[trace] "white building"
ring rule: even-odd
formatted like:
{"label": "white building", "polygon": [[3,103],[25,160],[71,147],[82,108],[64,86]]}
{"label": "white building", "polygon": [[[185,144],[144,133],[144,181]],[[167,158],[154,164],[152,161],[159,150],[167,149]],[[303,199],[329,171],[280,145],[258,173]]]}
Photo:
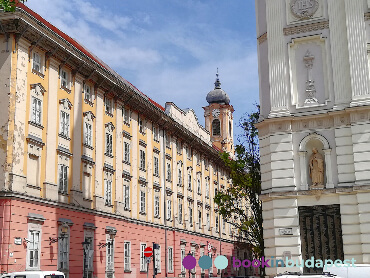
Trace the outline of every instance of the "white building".
{"label": "white building", "polygon": [[[370,263],[370,96],[369,83],[370,1],[362,0],[256,0],[260,88],[261,118],[258,126],[260,139],[262,182],[265,252],[266,257],[282,258],[287,256],[299,260],[310,258],[321,259],[355,259],[357,263]],[[323,160],[323,186],[312,185],[309,168],[310,158],[315,147]],[[267,269],[267,275],[289,271],[321,272],[321,269],[272,267]]]}

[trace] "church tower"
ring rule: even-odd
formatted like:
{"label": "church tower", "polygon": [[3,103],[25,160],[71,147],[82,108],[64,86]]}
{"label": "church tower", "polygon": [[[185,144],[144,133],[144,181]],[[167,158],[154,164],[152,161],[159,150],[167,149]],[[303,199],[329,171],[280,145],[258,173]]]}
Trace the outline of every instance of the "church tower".
{"label": "church tower", "polygon": [[209,131],[211,136],[211,140],[216,147],[223,151],[229,152],[230,154],[234,154],[233,137],[233,114],[234,110],[232,105],[230,105],[230,99],[224,90],[221,89],[221,83],[217,71],[214,90],[210,91],[207,95],[206,99],[209,105],[203,108],[205,111],[204,115],[205,117],[205,128]]}

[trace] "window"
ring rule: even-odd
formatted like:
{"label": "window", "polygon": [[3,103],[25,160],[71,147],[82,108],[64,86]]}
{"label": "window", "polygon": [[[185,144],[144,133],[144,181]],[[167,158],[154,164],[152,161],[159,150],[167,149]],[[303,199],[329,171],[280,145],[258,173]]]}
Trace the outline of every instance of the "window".
{"label": "window", "polygon": [[64,70],[62,68],[60,75],[61,82],[61,86],[62,88],[66,88],[69,89],[69,77],[68,73]]}
{"label": "window", "polygon": [[201,182],[200,177],[198,177],[197,182],[197,190],[198,194],[201,194]]}
{"label": "window", "polygon": [[110,239],[109,236],[110,236],[108,233],[107,237],[108,237],[106,241],[107,244],[106,249],[106,270],[112,271],[114,268],[114,246],[113,239]]}
{"label": "window", "polygon": [[160,196],[155,196],[154,199],[154,217],[159,217],[160,204],[159,197]]}
{"label": "window", "polygon": [[105,97],[105,112],[110,115],[114,114],[113,113],[112,111],[113,107],[112,100],[111,98]]}
{"label": "window", "polygon": [[193,211],[192,204],[189,204],[189,222],[191,228],[193,225]]}
{"label": "window", "polygon": [[144,120],[140,117],[138,119],[139,128],[139,132],[143,134],[145,134]]}
{"label": "window", "polygon": [[124,187],[124,208],[125,210],[129,210],[130,208],[130,189],[128,184],[125,184]]}
{"label": "window", "polygon": [[155,176],[159,176],[159,158],[156,156],[154,156],[154,174]]}
{"label": "window", "polygon": [[178,211],[178,220],[179,224],[182,224],[183,216],[183,207],[182,200],[180,199],[177,201],[179,202],[178,206],[179,204]]}
{"label": "window", "polygon": [[188,174],[188,189],[191,190],[192,188],[192,176],[190,171]]}
{"label": "window", "polygon": [[200,230],[202,227],[202,215],[200,209],[198,212],[198,224],[200,226],[198,226]]}
{"label": "window", "polygon": [[146,200],[145,196],[145,192],[146,191],[142,190],[140,192],[140,213],[145,214],[146,208],[146,203],[145,205]]}
{"label": "window", "polygon": [[145,272],[147,271],[146,266],[146,262],[144,254],[144,249],[146,248],[146,244],[145,243],[141,243],[140,246],[140,270],[141,272]]}
{"label": "window", "polygon": [[223,218],[222,224],[223,222],[222,226],[223,234],[226,234],[226,222]]}
{"label": "window", "polygon": [[232,124],[230,120],[229,122],[229,135],[231,138],[232,134]]}
{"label": "window", "polygon": [[58,270],[68,270],[69,266],[68,267],[69,259],[69,227],[67,226],[60,225],[59,228],[58,252]]}
{"label": "window", "polygon": [[35,52],[33,54],[33,64],[32,68],[33,70],[38,72],[41,73],[41,58],[40,54],[39,54]]}
{"label": "window", "polygon": [[180,154],[182,153],[182,144],[180,140],[177,140],[176,143],[177,153]]}
{"label": "window", "polygon": [[171,216],[172,214],[171,210],[172,208],[172,204],[171,200],[167,200],[167,220],[171,220]]}
{"label": "window", "polygon": [[159,135],[158,128],[155,126],[153,126],[153,135],[154,141],[159,142]]}
{"label": "window", "polygon": [[128,142],[124,142],[124,162],[128,164],[130,163],[130,144]]}
{"label": "window", "polygon": [[215,220],[215,229],[218,234],[219,231],[219,220],[218,215],[216,215]]}
{"label": "window", "polygon": [[192,152],[190,147],[188,145],[186,148],[187,157],[190,161],[192,158]]}
{"label": "window", "polygon": [[60,135],[64,136],[65,137],[69,138],[69,114],[64,111],[61,111],[60,126]]}
{"label": "window", "polygon": [[145,152],[144,150],[140,150],[140,170],[144,170],[145,172]]}
{"label": "window", "polygon": [[166,180],[169,181],[171,181],[171,164],[169,163],[167,163],[167,176]]}
{"label": "window", "polygon": [[220,136],[221,132],[220,131],[220,120],[216,119],[214,119],[212,123],[212,135],[215,136]]}
{"label": "window", "polygon": [[108,156],[113,156],[113,137],[111,133],[106,133],[106,149],[105,154]]}
{"label": "window", "polygon": [[38,269],[40,268],[40,246],[41,242],[40,235],[40,231],[38,230],[29,230],[28,241],[27,249],[28,251],[28,266],[29,268]]}
{"label": "window", "polygon": [[206,226],[207,230],[210,230],[210,216],[208,212],[206,215],[206,219],[207,223],[206,221]]}
{"label": "window", "polygon": [[112,205],[112,181],[110,180],[105,179],[104,181],[105,185],[105,205],[110,206]]}
{"label": "window", "polygon": [[59,187],[59,193],[66,194],[68,193],[68,166],[61,164],[59,164],[58,167],[58,171],[59,183],[58,181]]}
{"label": "window", "polygon": [[[94,256],[94,246],[93,231],[91,230],[86,230],[84,231],[85,235],[85,242],[88,243],[89,248],[86,253],[84,250],[84,264],[83,262],[84,269],[84,273],[88,272],[87,273],[87,277],[90,278],[92,278],[92,275],[94,267],[93,262]],[[85,268],[86,266],[86,270]]]}
{"label": "window", "polygon": [[158,245],[158,249],[156,249],[153,251],[157,254],[155,254],[155,258],[156,262],[155,263],[157,270],[158,273],[161,273],[161,249],[160,245]]}
{"label": "window", "polygon": [[185,257],[185,246],[183,247],[181,247],[181,272],[184,273],[185,273],[185,268],[182,263]]}
{"label": "window", "polygon": [[33,97],[32,98],[32,108],[31,121],[36,124],[41,125],[41,115],[42,103],[40,99]]}
{"label": "window", "polygon": [[209,184],[209,178],[206,178],[205,189],[206,190],[205,194],[206,198],[209,198],[210,193]]}
{"label": "window", "polygon": [[85,123],[84,128],[84,144],[88,146],[92,146],[92,125],[88,123]]}
{"label": "window", "polygon": [[124,271],[130,271],[131,267],[131,246],[130,242],[124,242]]}
{"label": "window", "polygon": [[92,96],[91,87],[89,85],[85,84],[84,85],[84,99],[88,102],[92,103]]}
{"label": "window", "polygon": [[169,148],[171,148],[171,139],[170,135],[166,133],[165,138],[166,147]]}
{"label": "window", "polygon": [[124,124],[129,125],[130,123],[130,110],[128,109],[123,106],[122,109],[122,115],[124,123]]}
{"label": "window", "polygon": [[168,272],[173,272],[173,247],[168,247]]}
{"label": "window", "polygon": [[[180,167],[178,170],[178,185],[181,186],[182,186],[182,170]],[[181,168],[181,165],[180,166]]]}

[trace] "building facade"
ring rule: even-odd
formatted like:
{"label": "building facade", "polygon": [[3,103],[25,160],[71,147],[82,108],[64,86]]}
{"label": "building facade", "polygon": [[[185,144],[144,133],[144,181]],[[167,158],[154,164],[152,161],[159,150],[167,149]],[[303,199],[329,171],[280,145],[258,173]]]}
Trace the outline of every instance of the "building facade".
{"label": "building facade", "polygon": [[[299,262],[309,259],[354,260],[358,263],[370,263],[370,165],[369,161],[370,143],[369,134],[370,128],[369,51],[369,20],[370,2],[363,0],[257,0],[256,4],[260,87],[261,118],[258,126],[260,139],[264,228],[265,256],[283,259],[287,257]],[[321,266],[284,268],[281,263],[276,267],[266,268],[269,275],[290,271],[321,272]]]}
{"label": "building facade", "polygon": [[[1,13],[0,54],[0,81],[2,88],[0,106],[0,220],[1,272],[31,270],[61,270],[69,277],[145,277],[153,274],[153,263],[147,265],[143,250],[155,243],[160,246],[155,251],[158,277],[184,277],[186,271],[180,262],[189,252],[198,258],[206,253],[214,257],[220,254],[230,257],[239,255],[234,232],[229,224],[220,217],[213,199],[217,191],[227,187],[229,183],[228,173],[219,157],[219,148],[213,145],[210,130],[200,126],[193,110],[183,111],[171,102],[163,107],[146,96],[82,46],[21,3],[15,13]],[[232,144],[232,106],[227,103],[220,113],[205,112],[205,117],[225,122],[212,134]],[[201,270],[197,265],[191,272],[192,277],[211,277],[222,274],[215,268]],[[236,274],[237,270],[229,267],[223,271],[223,277]]]}

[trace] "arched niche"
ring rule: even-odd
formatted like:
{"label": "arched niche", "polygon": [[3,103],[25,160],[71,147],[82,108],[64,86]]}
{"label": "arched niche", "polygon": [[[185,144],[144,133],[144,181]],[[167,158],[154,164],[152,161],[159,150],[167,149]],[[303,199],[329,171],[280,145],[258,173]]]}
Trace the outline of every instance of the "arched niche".
{"label": "arched niche", "polygon": [[324,182],[325,188],[334,188],[332,173],[331,158],[331,149],[327,140],[324,136],[314,133],[309,135],[302,139],[299,146],[300,164],[301,181],[300,190],[308,190],[312,183],[311,179],[309,175],[309,164],[310,158],[313,152],[311,151],[315,148],[317,149],[319,154],[321,154],[324,159]]}

